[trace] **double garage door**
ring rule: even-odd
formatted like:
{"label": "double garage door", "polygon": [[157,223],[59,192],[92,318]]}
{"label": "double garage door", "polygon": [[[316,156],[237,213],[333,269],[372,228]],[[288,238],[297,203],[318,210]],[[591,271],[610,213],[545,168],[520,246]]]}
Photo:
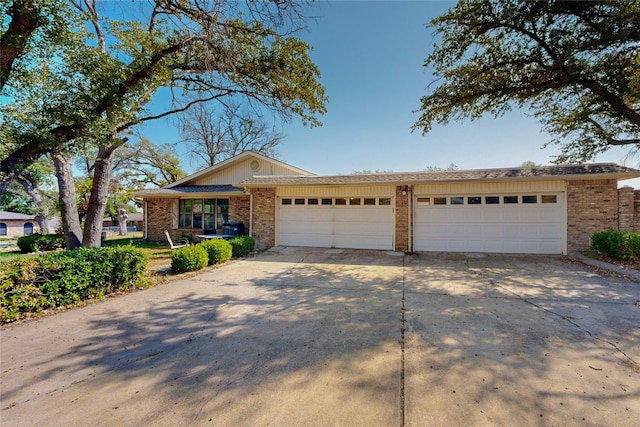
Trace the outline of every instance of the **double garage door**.
{"label": "double garage door", "polygon": [[[558,254],[566,251],[566,211],[564,193],[560,191],[483,194],[456,193],[431,195],[422,193],[413,198],[412,213],[412,232],[413,251],[473,252]],[[395,199],[391,197],[293,197],[278,197],[277,244],[285,246],[298,246],[393,250],[396,232],[394,212]]]}
{"label": "double garage door", "polygon": [[566,234],[564,198],[561,192],[548,192],[544,193],[534,193],[483,195],[456,195],[420,196],[415,198],[415,242],[414,247],[416,251],[519,253],[556,254],[565,252],[565,238]]}
{"label": "double garage door", "polygon": [[393,214],[392,197],[279,197],[278,202],[278,245],[290,246],[323,247],[393,250],[394,219]]}

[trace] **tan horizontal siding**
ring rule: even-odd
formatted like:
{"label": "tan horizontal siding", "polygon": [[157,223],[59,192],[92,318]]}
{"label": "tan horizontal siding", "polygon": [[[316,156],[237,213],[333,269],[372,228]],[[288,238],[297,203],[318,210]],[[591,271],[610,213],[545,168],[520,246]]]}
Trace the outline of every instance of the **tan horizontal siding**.
{"label": "tan horizontal siding", "polygon": [[414,195],[452,194],[456,193],[466,195],[475,194],[480,195],[494,193],[511,193],[534,192],[542,192],[546,191],[553,192],[565,191],[565,182],[561,180],[550,180],[548,181],[523,181],[496,183],[477,182],[457,183],[425,184],[416,184],[414,188]]}
{"label": "tan horizontal siding", "polygon": [[328,197],[335,196],[339,197],[354,196],[383,196],[392,197],[395,193],[395,186],[391,185],[366,185],[364,186],[309,186],[281,187],[277,188],[276,193],[277,197],[296,196],[321,197]]}

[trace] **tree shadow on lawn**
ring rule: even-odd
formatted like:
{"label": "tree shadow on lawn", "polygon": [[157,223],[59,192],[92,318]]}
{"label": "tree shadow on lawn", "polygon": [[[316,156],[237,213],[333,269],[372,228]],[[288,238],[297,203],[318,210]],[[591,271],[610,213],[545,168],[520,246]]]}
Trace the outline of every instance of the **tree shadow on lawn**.
{"label": "tree shadow on lawn", "polygon": [[[212,423],[219,425],[294,424],[400,424],[406,416],[406,423],[499,423],[527,424],[543,412],[545,422],[576,422],[575,415],[589,408],[589,422],[596,422],[594,404],[609,411],[640,397],[637,377],[602,348],[607,346],[559,315],[554,315],[519,295],[520,290],[572,304],[581,291],[569,288],[570,281],[587,274],[578,267],[566,273],[566,289],[544,281],[566,266],[556,258],[547,258],[547,277],[523,258],[477,259],[460,256],[393,256],[355,251],[334,254],[308,253],[268,253],[231,264],[215,271],[163,286],[176,287],[176,292],[167,295],[156,288],[128,296],[135,306],[110,303],[101,314],[88,317],[75,344],[59,352],[24,362],[35,374],[22,384],[3,384],[3,402],[16,401],[14,408],[3,410],[3,418],[29,412],[35,422],[54,418],[64,424],[103,420],[122,425]],[[606,288],[616,280],[595,277],[590,286]],[[587,288],[584,292],[592,302],[611,299]],[[43,396],[29,399],[24,389],[39,388]],[[48,402],[58,412],[38,413],[37,408]],[[621,416],[640,417],[637,405]],[[70,334],[73,330],[57,330],[54,334]],[[607,389],[592,390],[594,383]],[[624,300],[638,294],[629,291]]]}

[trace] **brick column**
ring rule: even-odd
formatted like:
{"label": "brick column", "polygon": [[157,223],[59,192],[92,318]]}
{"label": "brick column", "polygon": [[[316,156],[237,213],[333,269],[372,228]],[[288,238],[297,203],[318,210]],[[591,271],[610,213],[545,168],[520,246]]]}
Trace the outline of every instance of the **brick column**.
{"label": "brick column", "polygon": [[255,240],[257,250],[264,250],[275,246],[275,206],[276,200],[274,188],[257,188],[252,190],[253,198],[253,236]]}
{"label": "brick column", "polygon": [[408,242],[409,231],[408,204],[410,200],[410,191],[408,186],[396,186],[395,195],[395,251],[407,252],[409,251]]}
{"label": "brick column", "polygon": [[634,197],[634,188],[626,186],[618,189],[618,204],[619,230],[624,231],[635,231],[635,220]]}

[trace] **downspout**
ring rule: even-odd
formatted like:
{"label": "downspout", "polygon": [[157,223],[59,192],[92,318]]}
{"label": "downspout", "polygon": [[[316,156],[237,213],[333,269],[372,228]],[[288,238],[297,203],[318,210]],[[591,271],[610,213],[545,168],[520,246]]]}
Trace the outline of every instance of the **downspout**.
{"label": "downspout", "polygon": [[412,221],[413,203],[414,201],[412,184],[409,184],[408,187],[408,242],[407,252],[411,253],[413,252],[412,243]]}
{"label": "downspout", "polygon": [[[252,225],[253,225],[253,193],[251,192],[249,192],[250,198],[250,209],[249,228],[249,236],[252,237],[253,237]],[[247,191],[246,189],[245,187],[245,191]]]}

